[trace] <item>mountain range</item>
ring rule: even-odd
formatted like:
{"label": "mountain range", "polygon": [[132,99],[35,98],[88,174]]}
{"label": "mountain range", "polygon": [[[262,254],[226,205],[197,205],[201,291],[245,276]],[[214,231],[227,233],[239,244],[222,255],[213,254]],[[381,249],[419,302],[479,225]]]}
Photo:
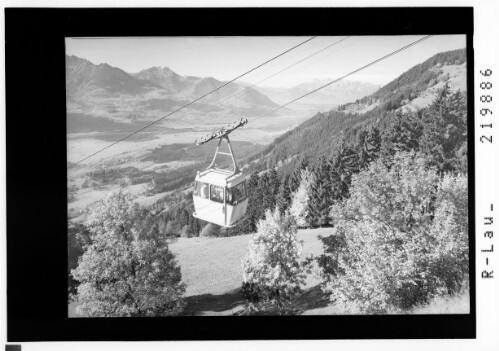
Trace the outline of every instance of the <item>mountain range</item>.
{"label": "mountain range", "polygon": [[[68,131],[79,131],[74,129],[81,124],[82,118],[89,115],[90,124],[94,126],[93,130],[88,130],[89,123],[85,124],[85,131],[100,131],[101,124],[97,118],[104,118],[103,122],[106,126],[112,121],[116,126],[145,123],[158,118],[183,106],[198,97],[226,83],[211,77],[204,78],[179,75],[167,67],[154,67],[135,73],[129,73],[105,63],[96,65],[89,61],[75,56],[66,56],[66,88],[68,120]],[[191,115],[201,112],[205,115],[216,113],[221,115],[234,114],[260,114],[276,107],[278,105],[264,95],[250,88],[244,87],[234,83],[228,85],[187,108]],[[177,124],[193,125],[186,115],[178,114],[170,118]],[[217,106],[208,105],[216,102],[223,97],[237,93],[241,92]]]}
{"label": "mountain range", "polygon": [[[330,107],[355,101],[356,99],[370,95],[379,89],[381,86],[370,83],[346,80],[343,80],[329,86],[301,100],[302,103],[313,104],[328,104]],[[274,101],[278,103],[285,103],[297,97],[305,94],[331,81],[333,79],[317,79],[312,81],[303,83],[287,88],[261,87],[255,87],[258,91],[266,95]]]}

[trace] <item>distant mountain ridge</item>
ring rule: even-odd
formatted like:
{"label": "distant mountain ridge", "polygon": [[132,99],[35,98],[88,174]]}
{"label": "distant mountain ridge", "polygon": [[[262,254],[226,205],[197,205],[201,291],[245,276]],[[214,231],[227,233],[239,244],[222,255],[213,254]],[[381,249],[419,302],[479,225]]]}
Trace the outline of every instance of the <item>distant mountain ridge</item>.
{"label": "distant mountain ridge", "polygon": [[[331,108],[337,105],[348,103],[372,94],[380,88],[379,85],[363,82],[344,80],[331,85],[303,99],[302,102],[329,105]],[[313,90],[333,80],[331,79],[316,80],[311,81],[302,83],[298,85],[288,88],[256,87],[257,90],[268,96],[274,101],[280,103],[284,103]]]}
{"label": "distant mountain ridge", "polygon": [[[171,94],[182,97],[192,99],[196,97],[201,96],[219,87],[225,83],[212,77],[181,76],[167,67],[152,67],[131,75],[137,78],[150,81],[161,87]],[[251,87],[246,86],[234,83],[231,83],[223,88],[223,91],[217,91],[206,97],[206,101],[217,101],[222,98],[238,93],[234,100],[230,99],[230,103],[236,106],[259,104],[264,106],[273,107],[278,106],[271,99]]]}
{"label": "distant mountain ridge", "polygon": [[185,89],[195,82],[199,78],[193,77],[184,77],[179,75],[168,67],[159,67],[155,66],[141,71],[137,73],[130,74],[135,77],[140,79],[147,80],[156,84],[164,89],[169,92],[174,94]]}
{"label": "distant mountain ridge", "polygon": [[348,112],[361,113],[369,111],[381,106],[385,106],[387,110],[400,110],[404,112],[413,111],[426,107],[431,103],[438,90],[442,88],[445,84],[449,84],[452,90],[457,90],[466,91],[466,52],[464,48],[437,54],[425,61],[411,68],[392,81],[387,84],[370,96],[367,96],[354,103],[352,102],[347,104],[340,109]]}
{"label": "distant mountain ridge", "polygon": [[111,66],[106,63],[96,65],[85,59],[80,58],[76,56],[66,56],[66,82],[67,96],[72,99],[80,92],[91,89],[101,89],[108,93],[113,93],[138,94],[150,89],[159,88],[159,85],[147,80],[140,79],[133,77],[121,69]]}
{"label": "distant mountain ridge", "polygon": [[[221,86],[226,83],[211,77],[204,77],[182,76],[167,67],[154,67],[135,73],[128,73],[116,67],[111,66],[106,63],[96,65],[88,60],[73,56],[66,56],[66,87],[68,119],[68,125],[72,123],[72,116],[78,115],[79,124],[86,115],[110,120],[104,125],[119,125],[153,120],[184,105],[193,100]],[[188,111],[194,112],[206,109],[205,115],[212,113],[222,116],[244,114],[260,114],[279,106],[266,96],[252,88],[234,83],[231,83],[189,107]],[[94,131],[99,131],[99,124],[95,118],[88,118],[92,123],[85,123],[87,132],[91,125],[95,124]],[[211,103],[217,103],[222,98],[226,99],[218,106],[206,106]],[[188,117],[181,121],[186,124],[190,124]],[[76,130],[73,125],[67,130]]]}

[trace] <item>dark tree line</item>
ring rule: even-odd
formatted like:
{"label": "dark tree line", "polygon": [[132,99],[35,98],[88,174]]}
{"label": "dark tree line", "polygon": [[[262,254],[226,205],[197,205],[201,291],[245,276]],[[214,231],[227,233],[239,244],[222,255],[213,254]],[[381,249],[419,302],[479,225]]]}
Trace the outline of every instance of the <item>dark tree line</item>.
{"label": "dark tree line", "polygon": [[439,93],[434,101],[429,107],[417,112],[403,114],[399,112],[394,113],[383,128],[374,124],[360,127],[351,137],[341,133],[335,145],[328,153],[311,157],[303,157],[276,171],[274,166],[270,171],[253,172],[249,178],[248,185],[249,198],[248,217],[245,223],[232,231],[233,235],[237,233],[250,233],[256,231],[256,225],[267,209],[273,210],[277,205],[282,214],[291,207],[293,195],[300,185],[302,169],[307,169],[313,173],[315,180],[311,187],[307,209],[307,221],[311,227],[329,226],[331,222],[330,209],[332,205],[348,197],[352,175],[368,168],[371,163],[379,158],[389,166],[395,154],[404,151],[416,151],[426,155],[428,166],[434,166],[440,173],[457,171],[466,173],[467,167],[466,117],[467,113],[466,96],[460,92],[452,93],[447,85]]}

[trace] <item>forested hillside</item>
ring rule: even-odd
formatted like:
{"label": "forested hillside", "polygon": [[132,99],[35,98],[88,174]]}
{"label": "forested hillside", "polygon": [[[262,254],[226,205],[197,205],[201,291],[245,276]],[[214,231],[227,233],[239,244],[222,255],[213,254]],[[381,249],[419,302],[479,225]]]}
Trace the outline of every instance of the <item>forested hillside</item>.
{"label": "forested hillside", "polygon": [[[448,74],[443,74],[441,68],[447,66],[465,64],[466,60],[465,49],[438,54],[409,70],[371,95],[353,103],[341,106],[338,110],[320,113],[300,125],[294,129],[277,138],[260,153],[249,159],[253,162],[252,169],[261,171],[269,168],[270,165],[275,165],[294,159],[294,163],[305,157],[313,162],[323,156],[330,157],[335,147],[341,142],[353,143],[361,129],[375,126],[381,133],[387,127],[392,119],[401,112],[400,108],[426,91],[439,82],[442,87],[447,84],[450,90],[454,92],[460,89],[461,93],[465,94],[461,86],[452,86]],[[360,113],[356,112],[366,103],[370,103],[376,106],[366,112]],[[428,99],[428,105],[432,102],[436,95]],[[295,168],[295,164],[288,168]],[[284,174],[290,174],[286,170]]]}

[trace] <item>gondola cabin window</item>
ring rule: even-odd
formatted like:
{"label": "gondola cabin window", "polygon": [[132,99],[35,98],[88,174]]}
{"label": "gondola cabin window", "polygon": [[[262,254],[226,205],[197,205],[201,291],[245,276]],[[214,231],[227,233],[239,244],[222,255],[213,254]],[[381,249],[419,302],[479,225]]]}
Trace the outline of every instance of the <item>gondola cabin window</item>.
{"label": "gondola cabin window", "polygon": [[229,205],[233,205],[234,206],[240,203],[246,199],[247,198],[246,189],[246,183],[244,180],[243,182],[239,184],[232,188],[228,188],[227,191],[227,198],[226,200]]}
{"label": "gondola cabin window", "polygon": [[209,197],[209,187],[207,183],[197,181],[196,184],[194,192],[194,195],[206,199]]}
{"label": "gondola cabin window", "polygon": [[210,200],[217,202],[223,203],[224,189],[222,186],[210,185]]}

